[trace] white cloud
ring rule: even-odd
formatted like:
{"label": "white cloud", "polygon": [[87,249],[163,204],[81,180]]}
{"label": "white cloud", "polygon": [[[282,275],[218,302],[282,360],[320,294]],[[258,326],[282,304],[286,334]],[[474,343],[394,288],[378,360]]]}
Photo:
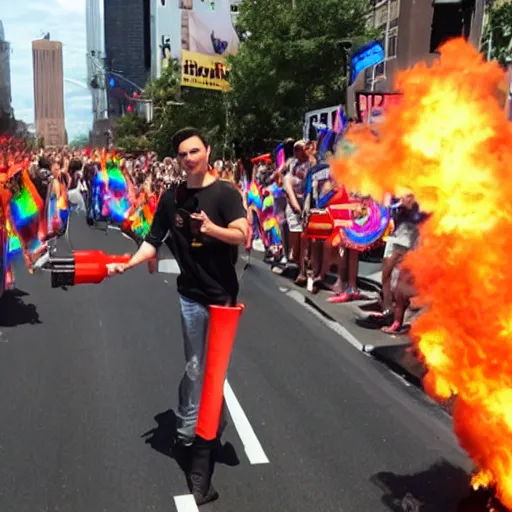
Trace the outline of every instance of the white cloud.
{"label": "white cloud", "polygon": [[85,4],[85,0],[57,0],[58,5],[65,9],[65,10],[85,15],[86,6]]}
{"label": "white cloud", "polygon": [[80,96],[70,97],[66,98],[65,103],[66,108],[70,107],[75,108],[87,109],[91,110],[91,95],[87,96]]}
{"label": "white cloud", "polygon": [[15,110],[15,115],[17,119],[28,120],[30,120],[27,122],[32,122],[33,120],[33,115],[34,113],[32,108],[21,108]]}

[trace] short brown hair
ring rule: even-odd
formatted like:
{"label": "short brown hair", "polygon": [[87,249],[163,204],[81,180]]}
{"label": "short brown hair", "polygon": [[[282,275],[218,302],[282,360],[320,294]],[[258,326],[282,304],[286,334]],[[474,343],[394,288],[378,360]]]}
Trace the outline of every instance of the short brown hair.
{"label": "short brown hair", "polygon": [[178,153],[178,149],[181,143],[190,138],[194,137],[198,137],[207,149],[209,145],[206,139],[202,133],[198,129],[191,127],[185,127],[174,134],[172,138],[172,147],[176,156]]}

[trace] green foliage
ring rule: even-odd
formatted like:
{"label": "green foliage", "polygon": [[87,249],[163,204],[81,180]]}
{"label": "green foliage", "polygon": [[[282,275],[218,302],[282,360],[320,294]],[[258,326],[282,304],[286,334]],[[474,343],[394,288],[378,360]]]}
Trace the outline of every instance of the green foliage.
{"label": "green foliage", "polygon": [[116,138],[116,147],[128,153],[146,152],[150,150],[150,144],[148,139],[146,135],[137,136],[133,135],[127,135],[120,138]]}
{"label": "green foliage", "polygon": [[149,126],[145,119],[139,115],[135,113],[132,113],[125,115],[116,120],[115,128],[115,132],[116,142],[118,139],[122,139],[129,136],[139,137],[145,134],[148,130]]}
{"label": "green foliage", "polygon": [[153,99],[153,107],[154,115],[152,128],[148,135],[152,149],[158,153],[160,157],[172,155],[171,139],[174,133],[185,126],[193,126],[203,131],[212,148],[213,156],[216,157],[222,155],[226,129],[226,120],[225,95],[219,92],[194,88],[184,88],[180,91],[180,66],[175,64],[164,71],[160,78],[150,83],[146,91],[146,95]]}
{"label": "green foliage", "polygon": [[496,3],[489,8],[487,21],[482,40],[482,46],[481,51],[488,55],[489,49],[489,42],[491,47],[490,57],[494,60],[498,60],[501,65],[505,66],[507,59],[512,58],[512,1],[506,1],[504,2]]}
{"label": "green foliage", "polygon": [[143,117],[136,113],[131,113],[116,119],[115,130],[115,146],[129,153],[149,151],[151,146],[147,136],[150,126]]}
{"label": "green foliage", "polygon": [[339,104],[343,101],[346,82],[346,53],[343,48],[350,41],[355,48],[369,41],[373,35],[366,28],[366,15],[369,11],[368,1],[361,0],[296,0],[296,9],[292,9],[292,0],[250,0],[242,3],[238,22],[239,30],[250,34],[238,54],[230,59],[232,65],[231,78],[232,90],[229,95],[233,110],[234,130],[243,145],[251,152],[266,151],[287,136],[300,136],[304,112],[316,108]]}
{"label": "green foliage", "polygon": [[[144,95],[153,100],[153,123],[147,134],[150,147],[162,157],[172,154],[171,139],[175,131],[186,126],[194,126],[202,130],[212,145],[214,158],[220,156],[231,156],[231,148],[235,139],[246,157],[271,150],[287,136],[300,137],[304,113],[312,109],[339,104],[343,101],[346,84],[347,43],[351,43],[354,49],[374,38],[375,34],[367,29],[366,16],[369,12],[369,0],[295,0],[296,8],[292,9],[293,0],[245,0],[241,5],[236,27],[244,41],[238,54],[229,58],[231,90],[227,93],[191,88],[180,88],[180,69],[177,63],[166,69],[160,78],[149,83]],[[135,131],[124,134],[140,137],[141,133]]]}
{"label": "green foliage", "polygon": [[72,147],[80,148],[84,148],[88,146],[90,141],[89,140],[89,136],[85,134],[84,134],[77,136],[73,139],[72,140],[69,145]]}

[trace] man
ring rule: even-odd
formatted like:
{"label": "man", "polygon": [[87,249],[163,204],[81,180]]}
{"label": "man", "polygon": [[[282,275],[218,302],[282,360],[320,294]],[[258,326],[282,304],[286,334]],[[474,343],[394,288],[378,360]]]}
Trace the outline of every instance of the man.
{"label": "man", "polygon": [[[177,281],[180,298],[182,325],[186,358],[185,373],[179,386],[179,401],[177,413],[176,447],[183,455],[195,440],[195,431],[198,415],[209,314],[208,305],[235,305],[238,293],[238,281],[235,269],[237,246],[245,243],[249,229],[241,194],[232,184],[216,180],[209,167],[210,147],[201,133],[193,128],[186,128],[176,133],[173,138],[173,147],[186,174],[186,181],[164,192],[160,200],[150,231],[145,241],[127,264],[109,264],[109,275],[121,273],[144,262],[149,262],[155,258],[159,247],[168,234],[167,242],[176,259],[181,272]],[[218,496],[215,490],[201,488],[201,483],[189,478],[189,484],[198,504],[214,501]]]}

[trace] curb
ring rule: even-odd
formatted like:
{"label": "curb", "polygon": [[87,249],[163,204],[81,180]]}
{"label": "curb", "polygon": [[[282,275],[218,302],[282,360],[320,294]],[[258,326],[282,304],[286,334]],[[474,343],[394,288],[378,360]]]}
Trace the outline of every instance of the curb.
{"label": "curb", "polygon": [[[302,291],[296,290],[292,282],[290,282],[286,294],[293,300],[306,306],[342,338],[361,352],[365,353],[386,366],[394,373],[399,376],[412,385],[423,390],[422,379],[425,373],[425,370],[409,351],[412,345],[410,342],[401,346],[395,345],[380,347],[376,347],[369,343],[362,342],[357,336],[353,334],[335,318],[307,296]],[[272,270],[269,265],[257,258],[254,258],[251,263],[263,268],[271,274],[277,275]],[[368,285],[380,288],[380,284],[370,279],[363,277],[361,279]],[[282,278],[288,281],[287,277],[277,274]]]}
{"label": "curb", "polygon": [[[416,364],[415,366],[413,361],[408,361],[408,364],[401,364],[400,361],[414,356],[409,354],[409,350],[412,346],[412,342],[399,346],[397,345],[393,346],[375,347],[368,343],[362,343],[357,337],[351,333],[331,315],[325,311],[307,296],[303,296],[305,304],[319,313],[331,322],[335,323],[341,327],[353,338],[358,340],[359,350],[371,356],[375,359],[384,364],[392,371],[403,378],[411,384],[423,390],[422,379],[424,374]],[[346,341],[357,347],[355,344],[348,340],[346,335],[339,333]]]}
{"label": "curb", "polygon": [[[352,345],[362,352],[370,354],[373,347],[370,345],[366,345],[357,338],[357,336],[353,335],[340,323],[331,315],[325,311],[321,308],[307,296],[302,295],[305,304],[312,309],[316,311],[329,321],[336,324],[343,329],[343,333],[338,333],[347,341]],[[356,341],[357,339],[357,344],[352,342],[347,339],[347,334]],[[346,334],[344,333],[346,330]]]}
{"label": "curb", "polygon": [[[423,390],[422,374],[411,370],[405,365],[399,363],[400,357],[407,357],[407,350],[413,345],[410,343],[401,347],[392,347],[372,348],[369,352],[375,359],[384,364],[392,371],[403,378],[408,382],[418,388]],[[404,354],[397,354],[395,358],[387,353],[395,351],[398,352],[402,350]]]}

